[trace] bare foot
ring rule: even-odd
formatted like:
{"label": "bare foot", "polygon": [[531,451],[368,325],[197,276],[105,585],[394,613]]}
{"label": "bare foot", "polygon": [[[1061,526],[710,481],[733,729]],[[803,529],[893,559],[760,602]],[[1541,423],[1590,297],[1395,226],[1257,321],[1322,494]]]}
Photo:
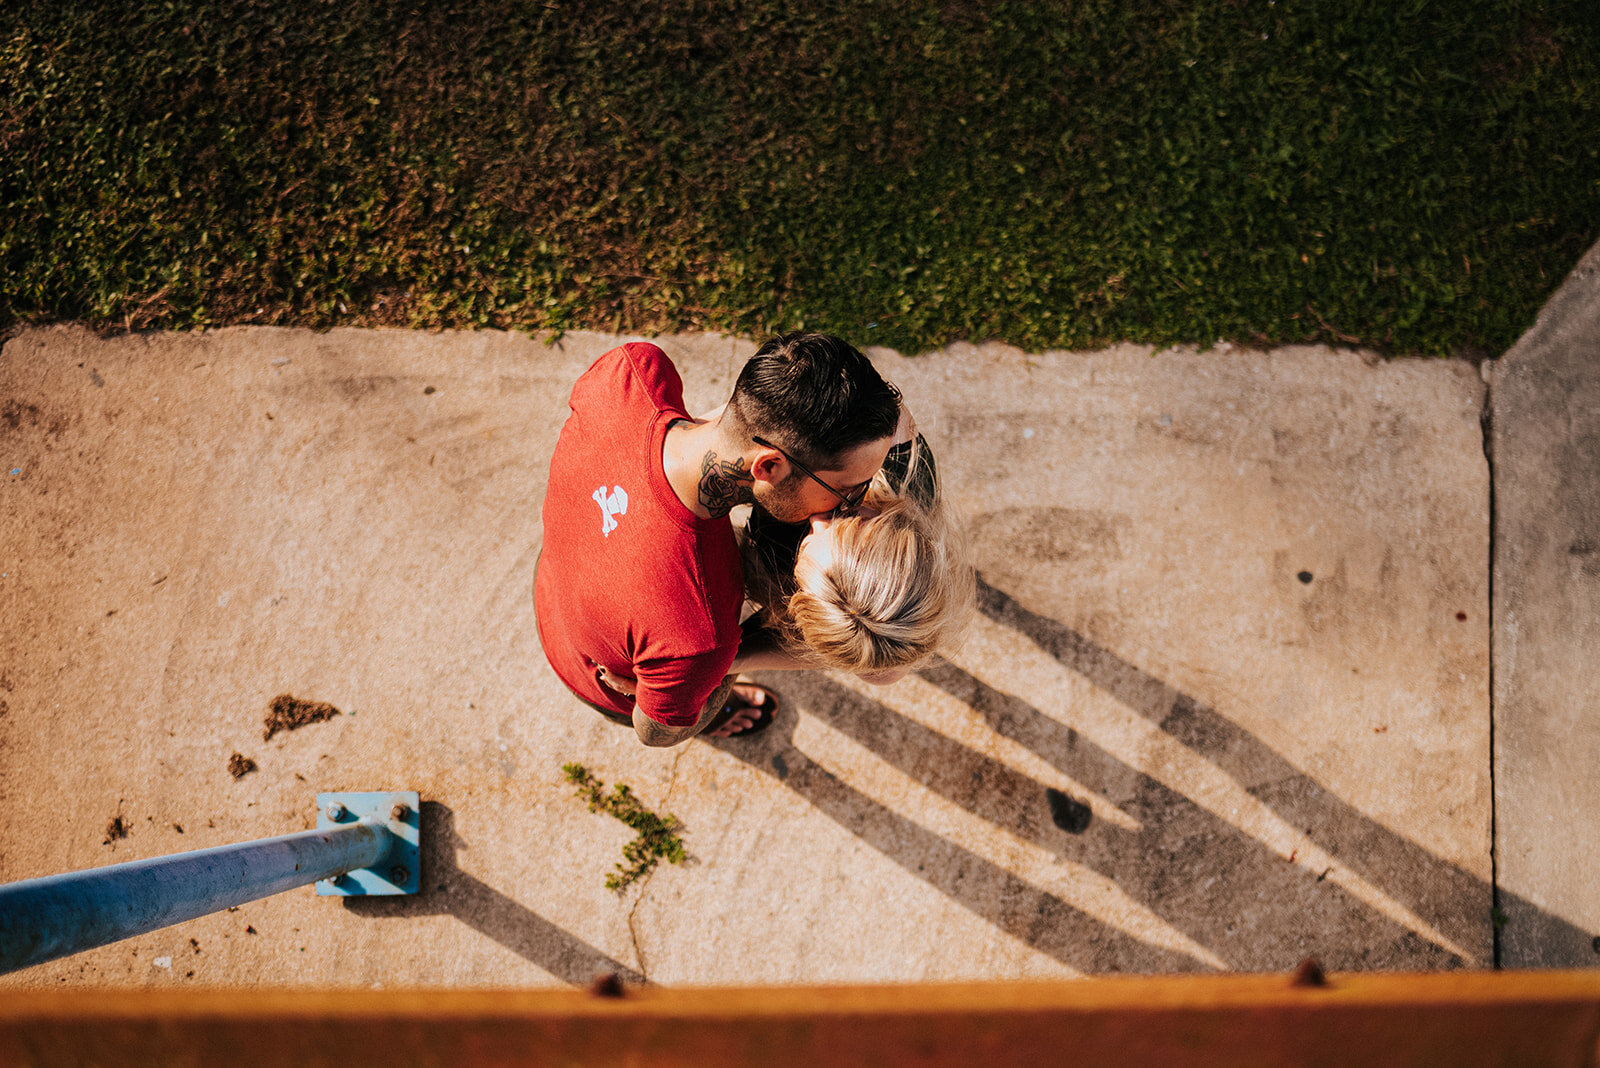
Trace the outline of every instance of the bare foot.
{"label": "bare foot", "polygon": [[733,737],[746,733],[763,718],[763,713],[771,699],[764,688],[749,683],[735,683],[728,698],[728,703],[736,705],[737,709],[729,719],[715,729],[707,732],[710,737]]}

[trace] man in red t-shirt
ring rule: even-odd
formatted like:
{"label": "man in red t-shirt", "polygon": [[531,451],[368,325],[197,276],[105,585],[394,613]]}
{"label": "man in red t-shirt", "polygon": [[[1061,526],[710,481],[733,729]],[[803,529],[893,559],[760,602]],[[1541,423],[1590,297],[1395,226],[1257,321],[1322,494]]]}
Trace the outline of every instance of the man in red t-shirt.
{"label": "man in red t-shirt", "polygon": [[650,343],[629,343],[605,354],[577,381],[553,458],[543,511],[544,538],[534,586],[540,639],[553,670],[575,695],[606,715],[631,722],[644,745],[672,746],[706,729],[730,701],[744,707],[713,732],[737,736],[757,721],[759,689],[740,693],[732,675],[743,668],[802,666],[774,648],[739,649],[744,574],[728,513],[738,504],[754,504],[781,522],[798,522],[855,502],[881,466],[900,419],[899,396],[860,352],[836,337],[793,333],[769,341],[746,363],[727,405],[697,420],[684,410],[681,379],[662,349]]}

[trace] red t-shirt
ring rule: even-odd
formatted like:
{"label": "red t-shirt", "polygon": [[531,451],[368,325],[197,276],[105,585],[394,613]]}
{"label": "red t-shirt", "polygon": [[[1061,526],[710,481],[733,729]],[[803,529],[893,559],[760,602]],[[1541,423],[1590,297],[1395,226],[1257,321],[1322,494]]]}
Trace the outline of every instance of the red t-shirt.
{"label": "red t-shirt", "polygon": [[661,460],[669,423],[689,417],[683,406],[681,379],[662,349],[650,343],[630,343],[602,355],[579,379],[569,401],[571,412],[555,447],[543,510],[544,535],[534,591],[540,638],[549,663],[568,688],[591,703],[631,716],[635,700],[599,682],[597,667],[638,680],[637,704],[649,718],[671,726],[693,725],[708,698],[729,671],[739,645],[739,613],[743,598],[743,568],[728,518],[701,519],[682,503],[667,481]]}

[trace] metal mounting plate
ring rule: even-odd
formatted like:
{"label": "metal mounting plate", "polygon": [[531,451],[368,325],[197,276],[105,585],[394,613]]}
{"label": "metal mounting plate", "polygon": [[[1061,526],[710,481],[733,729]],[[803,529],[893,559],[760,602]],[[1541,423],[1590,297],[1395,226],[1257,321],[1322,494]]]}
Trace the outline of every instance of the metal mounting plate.
{"label": "metal mounting plate", "polygon": [[[413,791],[375,791],[371,792],[326,792],[317,794],[317,828],[326,829],[369,817],[382,823],[394,838],[392,849],[372,867],[353,870],[337,880],[329,879],[315,883],[318,896],[416,895],[420,887],[420,806],[418,793]],[[329,806],[334,803],[343,806],[344,812],[336,819],[329,817]],[[398,819],[392,815],[396,805],[404,806],[404,816]]]}

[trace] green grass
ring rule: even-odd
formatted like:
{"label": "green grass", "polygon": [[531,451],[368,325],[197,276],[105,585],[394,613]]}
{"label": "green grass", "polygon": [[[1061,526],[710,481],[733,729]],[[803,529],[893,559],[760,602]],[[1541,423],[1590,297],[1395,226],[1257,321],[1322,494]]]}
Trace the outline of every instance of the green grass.
{"label": "green grass", "polygon": [[68,318],[119,329],[244,324],[765,331],[806,325],[913,352],[957,339],[1002,339],[1030,349],[1106,343],[1357,341],[1395,352],[1494,354],[1509,345],[1600,230],[1600,5],[1591,0],[1231,0],[1053,3],[728,3],[258,2],[64,3],[0,11],[0,326]]}

